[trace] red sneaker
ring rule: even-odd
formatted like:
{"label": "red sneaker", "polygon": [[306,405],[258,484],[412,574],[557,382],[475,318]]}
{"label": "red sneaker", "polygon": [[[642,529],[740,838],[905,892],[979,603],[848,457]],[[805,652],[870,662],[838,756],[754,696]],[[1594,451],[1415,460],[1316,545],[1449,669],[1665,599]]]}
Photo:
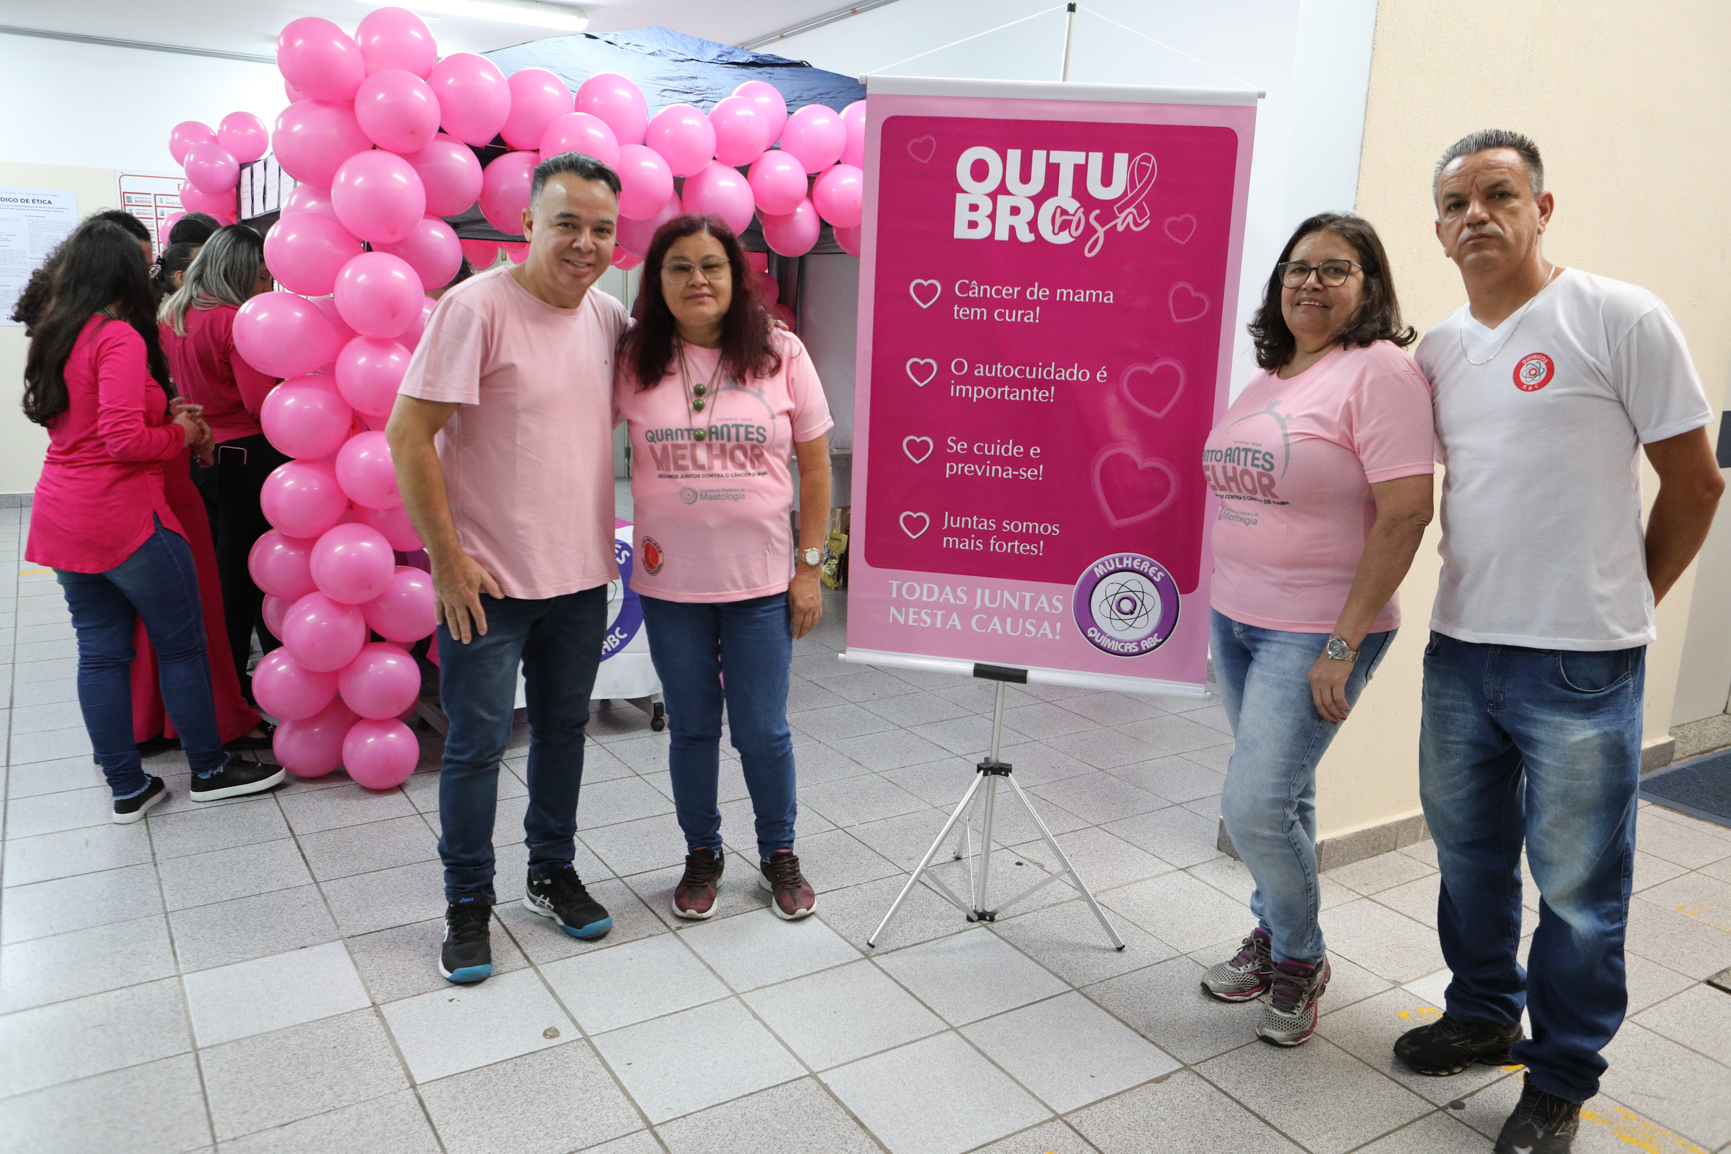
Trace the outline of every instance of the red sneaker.
{"label": "red sneaker", "polygon": [[707,847],[689,852],[686,858],[684,873],[674,892],[672,907],[675,914],[682,918],[701,920],[710,918],[715,912],[718,884],[724,871],[725,855]]}
{"label": "red sneaker", "polygon": [[772,894],[771,910],[783,920],[798,920],[811,915],[815,902],[815,894],[813,888],[802,875],[798,858],[788,849],[773,852],[770,860],[760,863],[759,887]]}

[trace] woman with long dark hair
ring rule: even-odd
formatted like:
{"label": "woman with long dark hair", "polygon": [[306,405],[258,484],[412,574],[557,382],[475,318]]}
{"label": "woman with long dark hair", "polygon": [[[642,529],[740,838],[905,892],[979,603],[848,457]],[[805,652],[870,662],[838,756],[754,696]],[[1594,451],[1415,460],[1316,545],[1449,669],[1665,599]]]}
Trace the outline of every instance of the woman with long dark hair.
{"label": "woman with long dark hair", "polygon": [[[687,215],[662,225],[646,253],[632,327],[622,339],[615,389],[615,413],[630,426],[636,544],[631,586],[640,596],[651,654],[664,691],[671,734],[669,767],[677,814],[688,848],[685,871],[671,899],[675,915],[699,920],[713,916],[724,861],[717,797],[723,704],[755,810],[760,884],[778,917],[798,920],[811,914],[815,898],[794,854],[795,766],[786,709],[793,640],[809,633],[822,616],[819,574],[830,503],[829,409],[808,353],[797,337],[773,327],[736,236],[718,218]],[[796,553],[790,522],[795,493],[791,462],[798,457],[800,548]]]}
{"label": "woman with long dark hair", "polygon": [[33,326],[25,370],[24,413],[49,430],[50,448],[34,493],[26,559],[55,569],[77,632],[79,701],[92,746],[113,793],[115,822],[133,823],[167,794],[162,779],[144,774],[133,736],[129,679],[134,625],[141,618],[158,654],[163,697],[183,741],[193,776],[192,800],[207,801],[268,789],[282,780],[281,769],[231,761],[217,730],[193,557],[165,495],[162,463],[209,444],[210,431],[195,414],[169,410],[175,391],[157,337],[147,261],[138,243],[117,223],[92,219],[75,230],[60,252],[46,309]]}

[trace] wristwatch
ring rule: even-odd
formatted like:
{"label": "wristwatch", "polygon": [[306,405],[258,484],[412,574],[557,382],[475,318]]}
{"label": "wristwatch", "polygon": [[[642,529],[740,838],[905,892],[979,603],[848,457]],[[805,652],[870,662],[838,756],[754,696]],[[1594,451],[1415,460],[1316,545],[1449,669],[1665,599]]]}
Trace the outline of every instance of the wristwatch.
{"label": "wristwatch", "polygon": [[1347,662],[1354,662],[1359,654],[1358,650],[1351,647],[1342,639],[1332,635],[1327,642],[1324,654],[1331,660]]}
{"label": "wristwatch", "polygon": [[807,548],[800,551],[798,555],[800,560],[805,564],[811,566],[818,566],[823,560],[823,551],[817,548]]}

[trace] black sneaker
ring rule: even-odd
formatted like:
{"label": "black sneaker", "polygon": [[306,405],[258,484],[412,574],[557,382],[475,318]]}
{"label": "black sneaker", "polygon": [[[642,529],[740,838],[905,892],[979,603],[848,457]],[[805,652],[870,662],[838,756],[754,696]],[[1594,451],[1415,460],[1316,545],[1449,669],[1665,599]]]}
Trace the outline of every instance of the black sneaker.
{"label": "black sneaker", "polygon": [[268,720],[261,720],[256,728],[262,732],[262,736],[256,737],[246,735],[224,744],[226,749],[231,752],[246,751],[262,751],[272,749],[276,725]]}
{"label": "black sneaker", "polygon": [[1518,1023],[1506,1026],[1490,1023],[1472,1023],[1451,1017],[1445,1013],[1438,1021],[1406,1032],[1394,1043],[1393,1050],[1396,1056],[1413,1071],[1423,1075],[1442,1076],[1457,1074],[1474,1064],[1501,1065],[1510,1063],[1509,1047],[1523,1038],[1523,1031]]}
{"label": "black sneaker", "polygon": [[143,819],[150,808],[167,799],[169,795],[163,780],[155,776],[148,776],[148,786],[144,792],[132,798],[114,801],[112,819],[115,824],[131,824]]}
{"label": "black sneaker", "polygon": [[1538,1089],[1529,1078],[1524,1081],[1522,1094],[1518,1104],[1504,1125],[1494,1148],[1494,1154],[1568,1154],[1579,1126],[1581,1103],[1556,1096]]}
{"label": "black sneaker", "polygon": [[448,903],[445,919],[445,934],[440,957],[440,972],[447,980],[457,983],[477,983],[490,976],[492,969],[489,936],[491,905],[484,894],[460,894]]}
{"label": "black sneaker", "polygon": [[195,775],[192,779],[189,795],[194,802],[206,802],[261,792],[273,788],[285,779],[286,771],[278,766],[269,766],[254,762],[245,762],[231,755],[223,770],[204,778]]}
{"label": "black sneaker", "polygon": [[566,863],[544,878],[537,879],[532,872],[529,876],[523,905],[531,911],[554,920],[566,934],[582,940],[596,940],[606,935],[612,927],[612,920],[607,910],[589,894],[572,865]]}

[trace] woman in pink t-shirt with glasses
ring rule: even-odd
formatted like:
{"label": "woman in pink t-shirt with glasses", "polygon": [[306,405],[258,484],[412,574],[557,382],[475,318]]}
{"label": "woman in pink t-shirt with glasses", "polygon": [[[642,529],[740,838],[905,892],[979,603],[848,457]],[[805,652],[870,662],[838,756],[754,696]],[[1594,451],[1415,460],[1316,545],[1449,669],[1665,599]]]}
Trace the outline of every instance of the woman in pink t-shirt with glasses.
{"label": "woman in pink t-shirt with glasses", "polygon": [[[755,811],[761,887],[771,894],[771,911],[790,921],[810,915],[815,897],[794,853],[795,767],[786,709],[793,640],[808,634],[822,616],[818,571],[829,513],[830,473],[827,431],[834,425],[809,355],[797,337],[773,327],[735,235],[716,217],[680,216],[659,228],[645,257],[633,328],[622,338],[615,389],[615,416],[630,426],[636,551],[631,588],[640,595],[651,653],[663,689],[671,735],[670,772],[678,819],[688,845],[685,869],[671,902],[677,916],[699,920],[713,916],[724,860],[717,796],[723,703]],[[794,457],[798,463],[801,516],[797,553],[791,525]]]}
{"label": "woman in pink t-shirt with glasses", "polygon": [[1282,251],[1251,329],[1260,367],[1207,439],[1202,467],[1219,501],[1213,525],[1212,658],[1235,739],[1221,802],[1227,834],[1257,883],[1250,904],[1258,922],[1235,957],[1211,967],[1201,982],[1206,993],[1229,1002],[1249,1001],[1271,992],[1256,1031],[1274,1044],[1293,1046],[1309,1040],[1330,972],[1320,928],[1314,804],[1316,765],[1383,657],[1400,622],[1396,594],[1431,516],[1434,431],[1428,384],[1403,348],[1416,338],[1402,323],[1384,249],[1370,223],[1351,215],[1321,214],[1302,222]]}

